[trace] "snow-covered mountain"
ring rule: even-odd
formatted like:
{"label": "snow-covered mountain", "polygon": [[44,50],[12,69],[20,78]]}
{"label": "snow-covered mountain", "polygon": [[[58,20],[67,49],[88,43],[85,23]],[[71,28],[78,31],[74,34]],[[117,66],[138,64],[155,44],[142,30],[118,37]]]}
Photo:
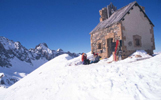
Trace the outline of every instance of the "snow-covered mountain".
{"label": "snow-covered mountain", "polygon": [[32,71],[39,67],[39,66],[56,57],[62,54],[68,54],[72,57],[76,57],[80,55],[78,54],[69,52],[64,52],[62,49],[54,50],[49,49],[46,43],[41,43],[34,48],[30,49],[29,50],[24,47],[20,42],[15,42],[4,37],[0,37],[0,73],[4,73],[2,75],[5,77],[1,78],[0,79],[0,86],[3,85],[7,87],[11,85],[16,82],[23,77],[28,74]]}
{"label": "snow-covered mountain", "polygon": [[[157,54],[156,56],[152,57],[148,55],[145,51],[137,51],[128,58],[124,60],[121,60],[117,62],[111,62],[111,58],[102,60],[97,63],[92,64],[88,65],[82,65],[81,60],[81,56],[72,59],[72,57],[67,54],[61,55],[53,59],[41,66],[37,69],[7,89],[0,88],[0,100],[161,100],[161,72],[160,74],[161,68],[161,54]],[[88,59],[92,59],[92,55],[89,53],[87,53]]]}

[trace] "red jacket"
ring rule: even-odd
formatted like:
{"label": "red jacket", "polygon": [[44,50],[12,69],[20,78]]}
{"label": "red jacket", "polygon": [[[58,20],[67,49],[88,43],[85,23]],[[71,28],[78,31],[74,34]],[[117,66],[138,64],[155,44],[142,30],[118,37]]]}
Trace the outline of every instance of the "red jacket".
{"label": "red jacket", "polygon": [[82,56],[82,62],[87,59],[87,58],[83,53]]}

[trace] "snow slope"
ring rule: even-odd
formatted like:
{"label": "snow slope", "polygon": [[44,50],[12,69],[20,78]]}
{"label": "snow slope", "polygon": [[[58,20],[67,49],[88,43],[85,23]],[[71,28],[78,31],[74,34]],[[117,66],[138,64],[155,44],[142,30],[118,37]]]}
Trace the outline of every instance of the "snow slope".
{"label": "snow slope", "polygon": [[[40,67],[18,82],[2,92],[1,92],[0,96],[0,100],[161,100],[161,72],[160,74],[161,68],[161,53],[153,57],[149,57],[149,59],[145,59],[137,61],[133,61],[133,58],[128,58],[124,60],[116,62],[113,62],[109,64],[107,63],[108,59],[105,59],[96,64],[84,65],[80,64],[80,57],[73,59],[67,54],[62,55],[57,57],[51,60]],[[89,58],[92,56],[88,54]],[[144,55],[142,52],[140,55]],[[128,59],[132,59],[132,62]]]}

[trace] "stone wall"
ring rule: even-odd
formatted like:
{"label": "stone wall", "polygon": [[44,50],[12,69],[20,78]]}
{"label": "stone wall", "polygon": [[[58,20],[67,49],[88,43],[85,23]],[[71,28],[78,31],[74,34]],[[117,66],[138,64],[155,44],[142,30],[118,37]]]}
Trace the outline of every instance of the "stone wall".
{"label": "stone wall", "polygon": [[[107,39],[112,38],[114,43],[118,38],[119,40],[122,39],[121,30],[121,25],[120,23],[118,24],[113,24],[113,25],[109,27],[98,31],[91,34],[91,52],[94,52],[99,54],[99,56],[101,56],[103,58],[107,58],[111,55],[109,54],[108,53]],[[98,44],[101,43],[102,45],[101,44],[101,49],[98,48]]]}

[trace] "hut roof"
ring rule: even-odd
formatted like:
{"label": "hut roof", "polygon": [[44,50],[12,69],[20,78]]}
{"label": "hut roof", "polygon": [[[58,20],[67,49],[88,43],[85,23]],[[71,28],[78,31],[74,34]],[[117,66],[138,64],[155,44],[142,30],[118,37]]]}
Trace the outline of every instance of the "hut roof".
{"label": "hut roof", "polygon": [[147,18],[152,25],[155,26],[153,24],[142,9],[138,4],[136,1],[133,2],[124,7],[120,8],[120,9],[115,11],[109,18],[99,23],[90,33],[91,34],[95,32],[108,27],[112,25],[121,21],[124,17],[130,10],[131,9],[132,9],[134,5],[138,6],[143,13],[144,13],[145,17],[147,17]]}

